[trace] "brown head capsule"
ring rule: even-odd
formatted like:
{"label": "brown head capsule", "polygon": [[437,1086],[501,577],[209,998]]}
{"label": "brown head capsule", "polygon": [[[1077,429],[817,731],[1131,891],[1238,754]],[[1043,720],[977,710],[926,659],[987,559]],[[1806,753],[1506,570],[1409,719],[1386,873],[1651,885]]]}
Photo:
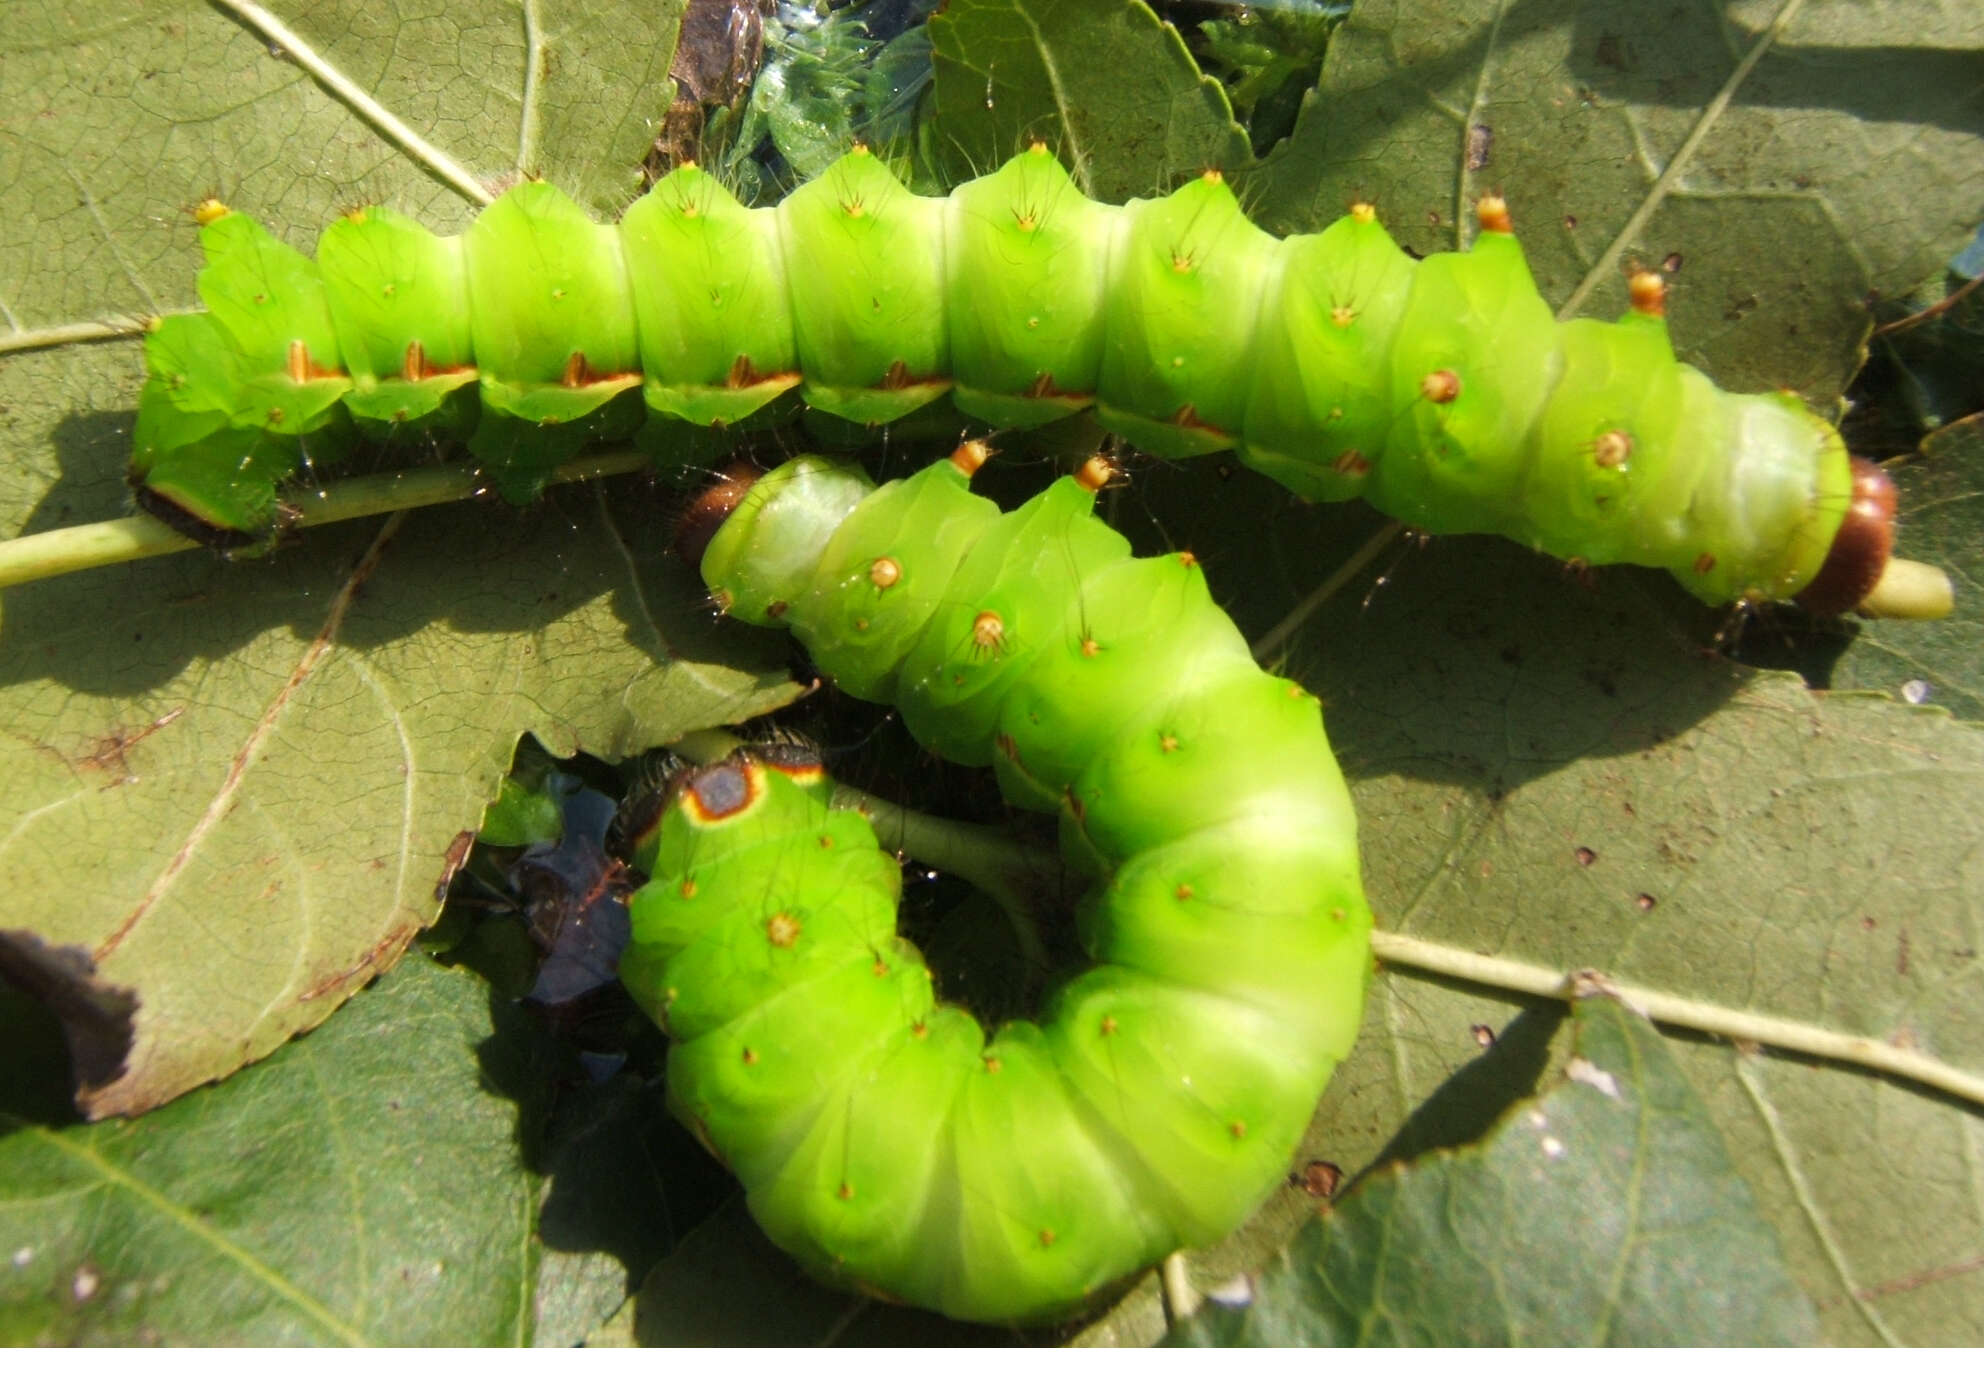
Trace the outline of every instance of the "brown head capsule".
{"label": "brown head capsule", "polygon": [[673,549],[691,566],[698,567],[713,536],[764,473],[751,465],[735,464],[729,471],[692,500],[677,520],[672,541]]}

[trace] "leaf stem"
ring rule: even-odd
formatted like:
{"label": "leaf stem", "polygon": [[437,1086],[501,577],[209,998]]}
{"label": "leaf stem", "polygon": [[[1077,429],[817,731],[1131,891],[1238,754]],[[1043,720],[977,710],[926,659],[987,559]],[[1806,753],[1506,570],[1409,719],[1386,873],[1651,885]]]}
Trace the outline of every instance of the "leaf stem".
{"label": "leaf stem", "polygon": [[1313,589],[1273,628],[1252,645],[1251,652],[1257,662],[1266,662],[1276,655],[1289,638],[1302,627],[1317,609],[1374,560],[1381,551],[1403,532],[1404,524],[1394,520],[1379,529],[1323,581]]}
{"label": "leaf stem", "polygon": [[[77,571],[194,549],[199,544],[151,516],[136,515],[36,533],[0,542],[0,588]],[[457,465],[367,476],[345,481],[295,500],[294,527],[307,527],[464,500],[486,491],[487,484],[473,467]],[[555,470],[552,483],[577,482],[632,472],[646,465],[647,456],[636,451],[623,450],[582,457]]]}
{"label": "leaf stem", "polygon": [[[27,329],[17,328],[0,333],[0,354],[34,351],[51,347],[137,337],[145,332],[153,316],[146,314],[119,314],[103,318]],[[169,312],[183,314],[197,312],[191,308]]]}
{"label": "leaf stem", "polygon": [[[1803,1055],[1845,1063],[1908,1080],[1974,1103],[1984,1103],[1984,1079],[1909,1048],[1790,1020],[1729,1008],[1613,981],[1608,989],[1655,1022]],[[1381,931],[1372,933],[1373,954],[1388,964],[1543,998],[1568,1000],[1588,990],[1596,974],[1532,965]]]}
{"label": "leaf stem", "polygon": [[475,204],[484,206],[494,201],[494,196],[485,184],[438,147],[431,144],[321,56],[306,40],[261,5],[248,0],[213,0],[216,5],[265,38],[283,56],[305,70],[334,97],[356,112],[359,116]]}
{"label": "leaf stem", "polygon": [[942,818],[910,809],[841,783],[833,794],[833,804],[859,812],[871,822],[884,848],[960,877],[998,905],[1009,919],[1028,964],[1043,971],[1051,969],[1051,960],[1040,935],[1030,887],[1058,884],[1065,873],[1058,854],[1023,846],[993,828]]}

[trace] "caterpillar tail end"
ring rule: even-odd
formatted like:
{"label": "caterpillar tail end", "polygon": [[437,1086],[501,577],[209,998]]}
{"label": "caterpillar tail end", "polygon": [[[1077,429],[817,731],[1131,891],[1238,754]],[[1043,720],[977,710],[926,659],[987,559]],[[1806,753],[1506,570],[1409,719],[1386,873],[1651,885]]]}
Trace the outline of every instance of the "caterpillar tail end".
{"label": "caterpillar tail end", "polygon": [[1939,567],[1902,558],[1891,558],[1873,588],[1858,604],[1856,612],[1870,618],[1933,620],[1946,618],[1954,608],[1953,588],[1949,578]]}
{"label": "caterpillar tail end", "polygon": [[1892,556],[1897,492],[1887,473],[1867,458],[1855,455],[1851,461],[1853,486],[1850,504],[1821,569],[1793,601],[1810,612],[1825,616],[1856,612],[1866,617],[1929,620],[1945,618],[1953,609],[1953,592],[1948,577],[1937,567]]}

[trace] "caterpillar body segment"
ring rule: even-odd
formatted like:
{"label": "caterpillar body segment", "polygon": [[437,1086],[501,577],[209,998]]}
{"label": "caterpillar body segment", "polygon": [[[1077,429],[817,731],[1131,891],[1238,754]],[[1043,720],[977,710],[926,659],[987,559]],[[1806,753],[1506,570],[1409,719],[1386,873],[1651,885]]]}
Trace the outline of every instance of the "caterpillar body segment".
{"label": "caterpillar body segment", "polygon": [[704,578],[738,617],[791,627],[830,676],[900,707],[919,740],[959,762],[994,766],[1014,802],[1056,811],[1068,864],[1091,882],[1076,919],[1094,965],[1055,991],[1038,1017],[988,1030],[938,997],[915,949],[894,938],[896,867],[855,813],[829,810],[820,782],[747,756],[686,775],[636,861],[654,877],[636,896],[623,980],[675,1040],[668,1068],[672,1105],[740,1176],[762,1227],[818,1276],[977,1321],[1053,1320],[1172,1250],[1223,1238],[1280,1182],[1325,1083],[1355,1038],[1368,971],[1370,918],[1357,871],[1354,816],[1313,696],[1258,667],[1188,556],[1132,560],[1122,539],[1091,515],[1093,492],[1068,477],[1011,514],[968,492],[968,471],[947,461],[877,490],[854,468],[804,457],[755,483],[703,553]]}
{"label": "caterpillar body segment", "polygon": [[[440,237],[381,208],[360,208],[325,231],[313,262],[218,203],[202,207],[205,314],[167,318],[152,335],[132,472],[145,505],[210,537],[261,540],[277,525],[279,485],[301,455],[334,455],[358,423],[371,433],[412,422],[464,439],[506,496],[525,501],[580,447],[635,434],[646,417],[708,427],[744,420],[787,393],[856,423],[885,424],[944,394],[996,427],[1033,426],[1088,407],[1139,448],[1180,458],[1229,448],[1306,499],[1363,497],[1424,532],[1497,532],[1565,559],[1660,566],[1705,601],[1798,597],[1821,570],[1854,494],[1848,456],[1835,430],[1790,394],[1730,395],[1673,357],[1653,276],[1620,323],[1557,322],[1537,292],[1501,200],[1488,200],[1474,247],[1412,261],[1362,204],[1322,232],[1277,239],[1253,226],[1216,172],[1161,198],[1115,206],[1091,202],[1043,146],[939,199],[911,195],[873,154],[858,148],[774,208],[744,208],[709,173],[689,165],[671,172],[608,228],[546,183],[507,191],[461,237]],[[1827,586],[1807,599],[1838,609],[1860,602]]]}

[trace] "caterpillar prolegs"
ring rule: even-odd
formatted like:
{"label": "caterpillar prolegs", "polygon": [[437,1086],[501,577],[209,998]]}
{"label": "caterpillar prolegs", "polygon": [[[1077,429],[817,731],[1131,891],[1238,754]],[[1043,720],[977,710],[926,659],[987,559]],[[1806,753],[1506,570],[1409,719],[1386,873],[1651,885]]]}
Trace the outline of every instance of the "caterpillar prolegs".
{"label": "caterpillar prolegs", "polygon": [[529,500],[556,466],[589,442],[633,436],[645,417],[709,426],[743,421],[795,387],[810,406],[860,423],[887,423],[949,392],[963,410],[1000,427],[1034,426],[1088,408],[1137,447],[1177,458],[1228,449],[1309,500],[1360,496],[1424,532],[1497,532],[1566,560],[1660,566],[1705,601],[1795,598],[1814,610],[1931,614],[1947,607],[1947,590],[1905,562],[1891,565],[1892,493],[1874,466],[1850,460],[1836,431],[1791,394],[1727,394],[1672,354],[1658,275],[1636,274],[1631,309],[1620,322],[1556,321],[1537,291],[1500,199],[1483,200],[1473,248],[1413,261],[1362,204],[1320,233],[1277,239],[1253,226],[1218,173],[1122,207],[1091,202],[1043,146],[938,199],[909,194],[878,157],[858,148],[772,209],[744,208],[705,170],[678,167],[607,228],[546,183],[511,188],[460,237],[441,237],[381,207],[359,208],[324,231],[313,262],[220,203],[201,205],[206,313],[162,319],[150,334],[132,470],[142,504],[223,547],[267,538],[280,521],[279,489],[303,456],[335,454],[352,432],[416,423],[464,439],[507,497]]}
{"label": "caterpillar prolegs", "polygon": [[946,759],[993,768],[1010,803],[1058,814],[1063,858],[1092,885],[1077,909],[1077,932],[1096,964],[1057,990],[1038,1019],[986,1031],[964,1010],[938,1002],[920,956],[894,933],[899,871],[858,813],[830,810],[816,761],[747,755],[684,776],[635,860],[652,878],[633,900],[633,936],[620,970],[633,995],[675,1038],[667,1066],[671,1104],[738,1175],[765,1232],[821,1277],[983,1322],[1048,1320],[1172,1250],[1224,1237],[1279,1183],[1320,1093],[1356,1035],[1368,969],[1370,920],[1358,874],[1353,811],[1311,694],[1259,668],[1188,554],[1133,561],[1126,540],[1090,515],[1099,461],[1008,514],[968,490],[983,449],[967,445],[949,460],[877,489],[855,467],[802,457],[722,500],[734,509],[706,545],[703,576],[732,614],[791,627],[823,669],[856,695],[896,704],[916,738]]}

